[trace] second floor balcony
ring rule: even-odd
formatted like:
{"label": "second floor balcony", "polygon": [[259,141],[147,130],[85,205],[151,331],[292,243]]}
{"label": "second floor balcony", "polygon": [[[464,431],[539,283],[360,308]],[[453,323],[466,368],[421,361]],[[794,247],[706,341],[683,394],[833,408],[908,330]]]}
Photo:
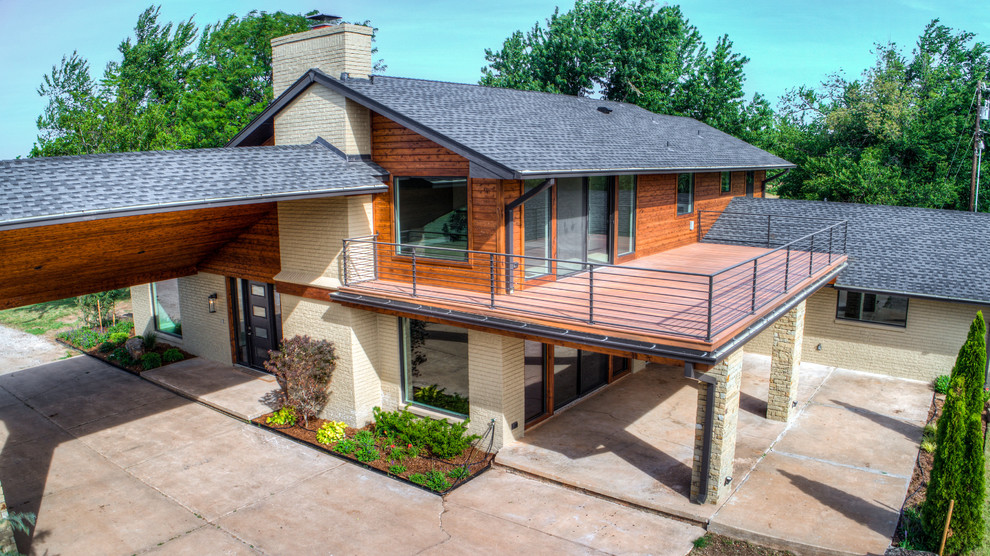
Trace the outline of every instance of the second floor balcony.
{"label": "second floor balcony", "polygon": [[343,291],[482,315],[638,340],[707,349],[725,342],[757,319],[836,272],[846,263],[846,221],[840,221],[725,212],[699,212],[696,222],[697,242],[635,259],[628,264],[610,264],[448,248],[428,241],[400,244],[378,241],[374,236],[344,240]]}

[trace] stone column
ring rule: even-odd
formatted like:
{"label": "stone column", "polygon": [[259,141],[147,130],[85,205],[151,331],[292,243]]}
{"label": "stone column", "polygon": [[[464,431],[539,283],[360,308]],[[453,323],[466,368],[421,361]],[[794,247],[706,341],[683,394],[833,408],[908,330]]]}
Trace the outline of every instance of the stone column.
{"label": "stone column", "polygon": [[793,417],[796,411],[799,366],[801,362],[806,302],[802,302],[775,322],[772,328],[771,366],[767,412],[767,419],[786,422]]}
{"label": "stone column", "polygon": [[523,436],[525,421],[525,373],[524,340],[477,331],[469,329],[469,359],[468,363],[470,418],[469,433],[483,435],[490,425],[491,420],[495,419],[495,436],[493,449],[498,450],[505,444]]}
{"label": "stone column", "polygon": [[[691,500],[700,503],[704,497],[701,484],[704,473],[708,472],[707,503],[716,504],[722,501],[731,489],[727,481],[732,477],[737,428],[743,353],[741,349],[732,353],[708,371],[701,374],[715,379],[714,396],[712,400],[708,400],[708,382],[698,382],[698,391],[697,418],[691,487]],[[705,437],[705,416],[708,402],[714,404],[710,462],[708,469],[703,469],[703,453]]]}

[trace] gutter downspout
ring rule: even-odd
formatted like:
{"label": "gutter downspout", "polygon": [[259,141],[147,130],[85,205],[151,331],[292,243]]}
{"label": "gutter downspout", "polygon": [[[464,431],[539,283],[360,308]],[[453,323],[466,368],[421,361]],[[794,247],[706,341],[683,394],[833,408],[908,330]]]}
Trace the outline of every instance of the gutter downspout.
{"label": "gutter downspout", "polygon": [[717,379],[709,375],[696,373],[692,362],[685,362],[684,376],[706,384],[706,402],[701,467],[702,467],[700,504],[708,504],[708,495],[711,460],[711,449],[714,419],[714,398]]}

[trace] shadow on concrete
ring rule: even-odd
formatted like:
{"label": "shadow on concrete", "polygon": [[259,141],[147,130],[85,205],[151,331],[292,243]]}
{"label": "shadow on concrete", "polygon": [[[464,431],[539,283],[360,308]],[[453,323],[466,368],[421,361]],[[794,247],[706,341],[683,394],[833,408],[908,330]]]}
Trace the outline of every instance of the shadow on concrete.
{"label": "shadow on concrete", "polygon": [[740,391],[740,399],[739,403],[740,410],[748,412],[759,417],[765,418],[767,413],[768,404],[767,400],[758,398],[742,391]]}
{"label": "shadow on concrete", "polygon": [[853,521],[865,525],[874,531],[886,536],[890,534],[891,522],[895,523],[899,516],[899,511],[880,504],[876,504],[852,494],[815,480],[783,470],[778,469],[778,473],[785,477],[798,489]]}
{"label": "shadow on concrete", "polygon": [[[86,435],[95,433],[181,407],[198,403],[176,395],[169,390],[89,356],[81,355],[0,376],[0,390],[18,401],[0,402],[0,422],[6,427],[8,435],[0,451],[0,478],[8,508],[13,511],[38,514],[48,482],[53,456],[60,446],[78,438],[72,430],[79,426],[86,426]],[[44,529],[33,528],[30,534],[17,533],[15,537],[20,551],[31,554],[34,541],[43,541],[50,533]],[[73,411],[88,415],[83,422],[61,422]],[[245,383],[253,379],[247,375],[238,373]],[[99,428],[92,428],[99,421]]]}
{"label": "shadow on concrete", "polygon": [[894,432],[902,435],[912,442],[920,442],[922,435],[922,427],[864,408],[848,403],[830,399],[827,403],[841,407],[870,420]]}

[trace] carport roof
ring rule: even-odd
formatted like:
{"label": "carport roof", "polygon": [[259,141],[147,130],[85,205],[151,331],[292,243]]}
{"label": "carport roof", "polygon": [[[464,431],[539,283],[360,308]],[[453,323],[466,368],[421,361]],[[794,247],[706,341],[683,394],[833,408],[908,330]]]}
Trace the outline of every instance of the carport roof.
{"label": "carport roof", "polygon": [[387,173],[375,164],[347,157],[322,140],[309,145],[246,147],[114,153],[7,160],[0,162],[0,230],[47,224],[138,214],[295,199],[384,192],[387,188],[382,180]]}

